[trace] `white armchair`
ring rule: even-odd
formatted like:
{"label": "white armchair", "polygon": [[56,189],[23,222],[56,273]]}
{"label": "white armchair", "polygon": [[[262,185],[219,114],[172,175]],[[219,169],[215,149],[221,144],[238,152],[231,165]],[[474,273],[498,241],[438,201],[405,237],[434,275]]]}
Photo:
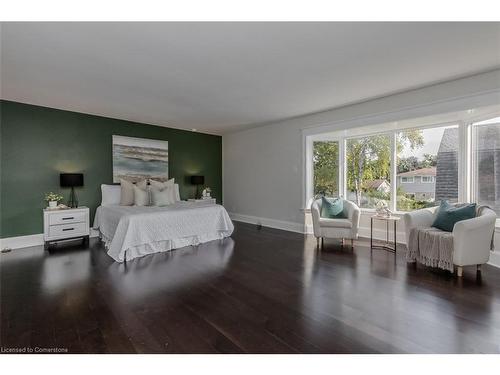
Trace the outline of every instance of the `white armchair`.
{"label": "white armchair", "polygon": [[358,238],[358,233],[360,218],[360,210],[358,206],[352,202],[344,200],[344,206],[343,210],[344,214],[347,218],[343,219],[337,219],[323,218],[320,216],[322,201],[321,199],[317,199],[312,203],[311,210],[314,235],[317,239],[318,247],[321,239],[322,243],[324,238],[338,238],[343,240],[346,239],[351,239],[351,247],[353,244],[353,240]]}
{"label": "white armchair", "polygon": [[[457,268],[457,275],[461,278],[463,270],[462,266],[476,265],[479,272],[481,265],[487,263],[490,255],[492,236],[495,229],[496,212],[484,206],[479,215],[474,218],[460,221],[456,223],[453,229],[453,263]],[[409,243],[409,235],[412,228],[419,227],[427,228],[431,227],[436,216],[438,207],[434,207],[407,212],[404,216],[404,220],[406,240],[407,244]]]}

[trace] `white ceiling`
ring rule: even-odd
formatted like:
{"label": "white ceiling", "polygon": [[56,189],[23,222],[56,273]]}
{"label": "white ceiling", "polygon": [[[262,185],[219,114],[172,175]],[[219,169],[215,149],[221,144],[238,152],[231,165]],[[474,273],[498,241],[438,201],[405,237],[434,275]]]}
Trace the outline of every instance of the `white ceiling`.
{"label": "white ceiling", "polygon": [[4,99],[140,122],[220,134],[248,126],[315,112],[500,67],[500,23],[3,23],[1,33],[1,94]]}

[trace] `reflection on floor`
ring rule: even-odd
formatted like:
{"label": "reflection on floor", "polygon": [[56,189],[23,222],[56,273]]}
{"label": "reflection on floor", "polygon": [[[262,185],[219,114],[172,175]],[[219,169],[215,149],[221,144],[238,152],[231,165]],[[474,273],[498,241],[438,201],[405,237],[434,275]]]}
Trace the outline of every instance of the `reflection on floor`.
{"label": "reflection on floor", "polygon": [[144,257],[120,265],[108,257],[101,243],[94,238],[89,249],[74,245],[46,252],[40,247],[16,250],[0,255],[1,297],[1,347],[57,348],[74,353],[400,353],[500,352],[500,270],[486,265],[478,278],[474,269],[466,269],[464,279],[458,279],[447,272],[407,265],[401,252],[394,262],[394,254],[376,250],[371,256],[366,240],[355,241],[354,250],[334,240],[326,240],[324,250],[317,250],[314,237],[237,223],[232,238]]}

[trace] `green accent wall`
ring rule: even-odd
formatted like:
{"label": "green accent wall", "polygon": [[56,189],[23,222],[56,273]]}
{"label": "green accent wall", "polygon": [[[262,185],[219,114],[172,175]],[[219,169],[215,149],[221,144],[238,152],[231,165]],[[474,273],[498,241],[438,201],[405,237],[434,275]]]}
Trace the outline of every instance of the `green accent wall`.
{"label": "green accent wall", "polygon": [[222,202],[222,138],[217,136],[78,113],[0,100],[1,173],[0,188],[0,234],[1,238],[43,233],[43,219],[42,210],[46,205],[44,201],[44,194],[49,191],[60,192],[68,199],[70,190],[59,187],[59,172],[80,172],[84,174],[84,187],[76,189],[79,204],[90,207],[92,224],[96,207],[100,204],[101,197],[100,184],[112,184],[112,135],[118,135],[165,140],[169,142],[169,176],[179,183],[181,199],[193,198],[195,189],[189,182],[189,175],[205,175],[205,185],[212,187],[212,194],[218,202]]}

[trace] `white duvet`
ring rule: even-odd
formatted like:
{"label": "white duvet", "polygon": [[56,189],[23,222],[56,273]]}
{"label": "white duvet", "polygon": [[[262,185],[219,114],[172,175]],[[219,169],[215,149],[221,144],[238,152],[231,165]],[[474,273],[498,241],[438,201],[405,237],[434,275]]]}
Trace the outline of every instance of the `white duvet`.
{"label": "white duvet", "polygon": [[102,239],[105,243],[108,253],[114,260],[121,262],[149,254],[197,244],[228,237],[232,234],[234,227],[224,207],[220,205],[181,201],[171,205],[163,207],[148,206],[144,207],[111,205],[97,207],[93,228],[99,230]]}

